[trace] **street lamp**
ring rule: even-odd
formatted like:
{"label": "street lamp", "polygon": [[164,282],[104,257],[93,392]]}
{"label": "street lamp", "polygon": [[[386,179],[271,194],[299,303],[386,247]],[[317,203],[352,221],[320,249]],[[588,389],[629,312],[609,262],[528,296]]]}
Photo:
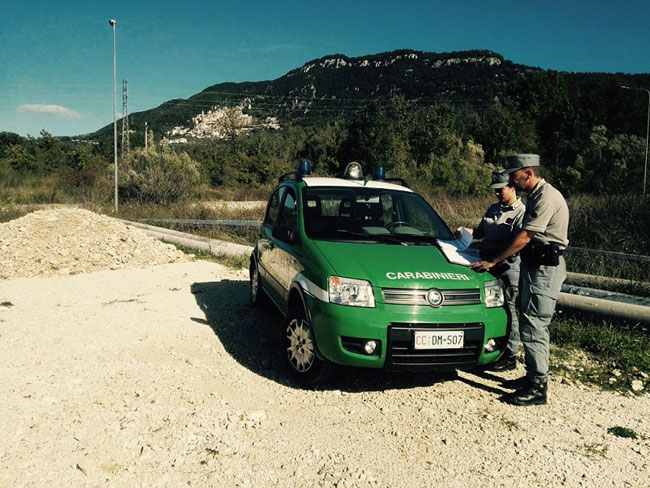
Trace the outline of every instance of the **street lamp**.
{"label": "street lamp", "polygon": [[117,20],[111,19],[108,22],[112,28],[113,34],[113,103],[114,135],[114,197],[115,213],[118,214],[118,183],[117,148],[117,131],[116,108],[116,33],[115,28]]}
{"label": "street lamp", "polygon": [[646,177],[647,173],[648,153],[648,141],[650,133],[650,90],[643,88],[639,88],[624,86],[619,87],[623,89],[645,91],[648,95],[648,113],[647,118],[646,139],[645,160],[644,167],[643,190],[643,195],[645,198],[646,192]]}

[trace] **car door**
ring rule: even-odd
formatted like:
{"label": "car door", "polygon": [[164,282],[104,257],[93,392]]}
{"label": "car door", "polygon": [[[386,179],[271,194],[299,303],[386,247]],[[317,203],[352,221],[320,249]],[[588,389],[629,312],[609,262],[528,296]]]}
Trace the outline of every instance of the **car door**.
{"label": "car door", "polygon": [[285,186],[276,189],[269,201],[266,212],[264,221],[261,228],[258,240],[258,262],[260,275],[262,279],[262,285],[265,291],[276,304],[280,307],[283,296],[281,292],[282,288],[278,281],[278,276],[281,272],[282,268],[280,252],[276,248],[275,238],[273,237],[273,233],[279,213],[280,207],[285,191]]}
{"label": "car door", "polygon": [[287,188],[282,200],[278,217],[273,233],[274,241],[279,256],[277,256],[280,267],[276,276],[276,280],[279,285],[278,293],[283,297],[283,303],[285,303],[288,297],[288,292],[295,272],[291,272],[295,267],[294,249],[298,236],[298,229],[297,202],[296,195],[293,188]]}

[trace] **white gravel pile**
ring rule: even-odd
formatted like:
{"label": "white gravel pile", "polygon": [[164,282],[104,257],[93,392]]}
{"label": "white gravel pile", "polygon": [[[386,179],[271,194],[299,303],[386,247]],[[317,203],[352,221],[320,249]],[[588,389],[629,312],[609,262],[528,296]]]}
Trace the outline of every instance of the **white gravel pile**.
{"label": "white gravel pile", "polygon": [[114,269],[188,261],[189,257],[171,245],[163,243],[146,235],[143,231],[126,225],[118,220],[81,209],[60,208],[36,211],[16,220],[0,224],[0,279],[36,276],[69,275],[108,269]]}

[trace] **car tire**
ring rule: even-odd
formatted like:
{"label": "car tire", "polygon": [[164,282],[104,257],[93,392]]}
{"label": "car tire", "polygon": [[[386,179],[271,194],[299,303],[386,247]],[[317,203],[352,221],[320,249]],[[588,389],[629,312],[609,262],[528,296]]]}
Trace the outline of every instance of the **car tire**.
{"label": "car tire", "polygon": [[302,306],[292,308],[287,316],[284,342],[285,358],[293,376],[299,383],[308,386],[324,382],[331,376],[334,364],[318,357],[316,344],[311,325]]}
{"label": "car tire", "polygon": [[250,282],[250,293],[249,298],[251,306],[255,308],[260,309],[264,308],[265,304],[265,297],[264,292],[261,285],[261,278],[257,264],[252,258],[249,270]]}

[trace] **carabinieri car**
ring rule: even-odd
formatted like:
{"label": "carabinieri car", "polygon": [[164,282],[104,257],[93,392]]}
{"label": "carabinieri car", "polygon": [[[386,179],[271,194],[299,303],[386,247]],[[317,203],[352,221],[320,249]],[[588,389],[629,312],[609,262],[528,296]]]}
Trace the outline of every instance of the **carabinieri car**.
{"label": "carabinieri car", "polygon": [[438,240],[454,240],[453,232],[422,197],[405,186],[387,181],[383,168],[376,168],[372,179],[363,179],[359,163],[349,163],[342,178],[311,177],[309,162],[301,161],[297,171],[282,176],[269,201],[256,245],[250,259],[250,300],[255,307],[268,297],[286,318],[286,360],[300,382],[310,384],[325,380],[334,364],[349,366],[411,371],[446,371],[471,368],[496,362],[506,346],[510,320],[504,301],[503,283],[488,273],[478,273],[462,265],[451,263],[441,251]]}

